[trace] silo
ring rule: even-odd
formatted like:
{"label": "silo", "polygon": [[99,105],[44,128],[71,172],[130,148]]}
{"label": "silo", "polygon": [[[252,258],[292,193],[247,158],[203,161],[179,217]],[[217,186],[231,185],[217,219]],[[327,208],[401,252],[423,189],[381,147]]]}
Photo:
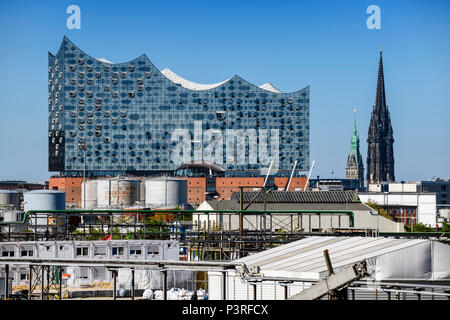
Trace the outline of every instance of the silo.
{"label": "silo", "polygon": [[187,204],[187,180],[170,177],[161,177],[157,178],[151,179],[145,181],[146,205],[152,208],[169,209],[174,208],[177,206],[181,207]]}
{"label": "silo", "polygon": [[145,195],[146,197],[145,188],[145,180],[139,180],[140,186],[140,192],[139,201],[141,206],[145,205]]}
{"label": "silo", "polygon": [[21,199],[21,193],[17,191],[11,190],[0,190],[0,210],[4,209],[13,210],[18,210],[20,209]]}
{"label": "silo", "polygon": [[[83,183],[82,182],[81,195],[81,208],[87,209],[87,210],[92,209],[97,207],[98,188],[97,181],[98,180],[90,180]],[[86,188],[86,192],[84,192],[84,188]],[[86,196],[86,202],[85,199],[85,194]],[[84,203],[86,207],[84,208]]]}
{"label": "silo", "polygon": [[[13,222],[19,222],[23,220],[24,212],[19,210],[0,210],[0,217],[2,217],[4,223]],[[3,231],[11,233],[15,233],[24,232],[25,229],[25,225],[21,224],[11,224],[9,225],[5,225]]]}
{"label": "silo", "polygon": [[[35,190],[27,192],[23,193],[24,199],[24,211],[26,212],[32,210],[65,210],[65,199],[66,195],[64,191],[50,190]],[[65,219],[58,219],[58,216],[55,222],[54,216],[43,214],[38,214],[36,219],[34,218],[31,219],[30,224],[40,226],[47,225],[49,221],[51,225],[53,223],[56,223],[59,225],[65,225]],[[46,228],[37,228],[37,230],[42,230]]]}
{"label": "silo", "polygon": [[134,205],[136,201],[139,201],[139,190],[140,192],[139,180],[111,179],[107,180],[97,180],[97,208],[115,207],[130,206]]}

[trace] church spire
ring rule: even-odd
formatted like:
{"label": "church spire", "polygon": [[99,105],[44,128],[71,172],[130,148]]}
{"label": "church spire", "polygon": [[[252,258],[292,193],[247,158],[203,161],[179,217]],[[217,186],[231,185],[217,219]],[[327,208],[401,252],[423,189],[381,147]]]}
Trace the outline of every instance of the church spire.
{"label": "church spire", "polygon": [[367,183],[378,183],[382,182],[395,181],[394,173],[393,138],[393,133],[391,125],[389,110],[386,104],[382,50],[380,47],[380,53],[378,71],[376,94],[375,104],[372,110],[371,118],[368,132],[367,179]]}
{"label": "church spire", "polygon": [[359,187],[361,190],[364,186],[364,169],[363,160],[360,151],[359,141],[359,137],[357,132],[356,121],[356,108],[354,108],[353,135],[352,133],[350,152],[348,156],[346,170],[346,179],[359,179]]}
{"label": "church spire", "polygon": [[385,109],[386,107],[385,89],[384,80],[383,62],[382,57],[382,50],[380,47],[380,54],[378,70],[377,88],[376,95],[376,99],[375,106],[381,109]]}
{"label": "church spire", "polygon": [[350,154],[353,155],[355,155],[357,158],[357,154],[359,151],[359,138],[357,133],[356,122],[356,108],[354,108],[354,120],[353,129],[353,133],[351,141],[351,150]]}

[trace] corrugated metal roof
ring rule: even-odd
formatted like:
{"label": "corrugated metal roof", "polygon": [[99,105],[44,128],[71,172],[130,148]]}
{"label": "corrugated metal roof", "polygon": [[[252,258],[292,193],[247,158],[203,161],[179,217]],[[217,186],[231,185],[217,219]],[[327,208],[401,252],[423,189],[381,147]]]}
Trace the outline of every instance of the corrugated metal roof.
{"label": "corrugated metal roof", "polygon": [[[253,203],[249,206],[247,210],[315,210],[335,210],[370,211],[370,208],[365,205],[361,203],[355,202],[348,203],[266,203],[265,207],[263,203]],[[239,210],[240,206],[238,202],[234,200],[223,200],[219,201],[215,200],[210,200],[206,202],[215,210],[235,210]]]}
{"label": "corrugated metal roof", "polygon": [[[344,191],[272,191],[268,193],[262,192],[253,202],[260,203],[266,201],[266,203],[348,203],[359,201],[357,197],[356,191],[348,190]],[[249,202],[257,195],[258,191],[247,191],[243,193],[243,201],[247,203]],[[239,192],[233,192],[231,199],[239,202],[240,197]]]}
{"label": "corrugated metal roof", "polygon": [[394,239],[388,238],[356,237],[327,237],[313,236],[307,238],[248,256],[237,260],[239,262],[243,262],[250,267],[255,266],[259,266],[262,271],[267,270],[274,271],[316,273],[322,273],[327,271],[323,253],[326,248],[329,252],[330,257],[334,270],[362,260],[376,257],[381,255],[417,245],[427,242],[428,240]]}

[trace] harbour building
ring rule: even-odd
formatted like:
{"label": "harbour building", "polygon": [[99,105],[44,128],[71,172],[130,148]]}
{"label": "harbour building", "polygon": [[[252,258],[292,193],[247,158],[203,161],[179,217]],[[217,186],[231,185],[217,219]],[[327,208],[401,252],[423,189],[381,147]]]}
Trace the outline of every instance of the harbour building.
{"label": "harbour building", "polygon": [[224,81],[213,84],[201,84],[188,81],[168,69],[160,70],[155,67],[145,54],[131,61],[123,63],[113,63],[105,59],[91,57],[65,37],[57,53],[48,55],[48,112],[49,170],[65,176],[81,176],[85,171],[90,176],[121,175],[133,175],[142,176],[174,173],[177,169],[196,168],[191,164],[199,164],[205,168],[214,168],[224,176],[263,176],[270,170],[270,174],[276,176],[289,176],[297,160],[295,168],[296,173],[309,170],[309,86],[293,93],[283,93],[269,83],[259,86],[254,85],[236,75]]}

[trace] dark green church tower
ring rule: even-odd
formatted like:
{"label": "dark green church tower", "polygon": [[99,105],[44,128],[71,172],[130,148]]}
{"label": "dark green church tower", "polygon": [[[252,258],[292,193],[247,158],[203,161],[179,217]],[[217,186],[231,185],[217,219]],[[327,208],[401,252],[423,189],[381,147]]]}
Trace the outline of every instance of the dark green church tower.
{"label": "dark green church tower", "polygon": [[359,137],[356,126],[356,109],[354,109],[354,119],[353,134],[351,140],[351,144],[350,153],[348,156],[346,170],[346,179],[359,179],[359,184],[361,189],[364,188],[364,169],[363,160],[360,152]]}

